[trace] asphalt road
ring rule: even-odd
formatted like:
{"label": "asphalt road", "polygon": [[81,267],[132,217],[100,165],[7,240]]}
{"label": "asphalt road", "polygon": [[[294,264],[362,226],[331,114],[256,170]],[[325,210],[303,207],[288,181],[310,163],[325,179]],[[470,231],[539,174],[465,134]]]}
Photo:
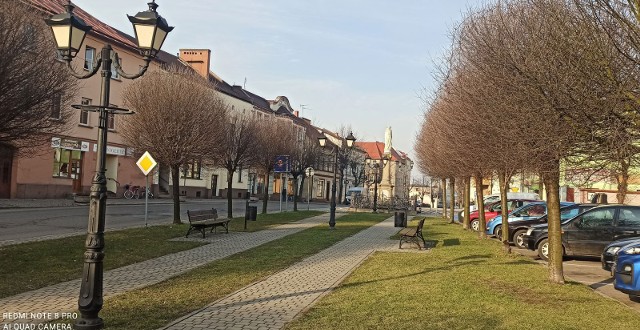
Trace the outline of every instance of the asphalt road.
{"label": "asphalt road", "polygon": [[[15,241],[31,240],[44,237],[86,233],[89,210],[89,206],[33,208],[0,209],[0,245]],[[106,230],[145,226],[145,208],[143,200],[133,205],[126,205],[116,204],[107,206],[106,217]],[[154,200],[149,205],[147,224],[154,224],[171,223],[173,218],[173,204],[169,201]],[[227,200],[202,200],[191,200],[181,203],[181,220],[187,221],[186,211],[190,209],[216,208],[221,216],[227,216]],[[233,217],[244,215],[245,200],[233,200]],[[279,201],[270,201],[268,205],[268,213],[280,212]],[[310,208],[316,210],[329,210],[328,204],[311,203]],[[262,206],[262,202],[251,202],[251,206],[257,206],[260,213]],[[299,210],[307,210],[307,204],[299,203]],[[288,203],[289,210],[293,210],[293,203]],[[284,202],[282,211],[286,211]]]}

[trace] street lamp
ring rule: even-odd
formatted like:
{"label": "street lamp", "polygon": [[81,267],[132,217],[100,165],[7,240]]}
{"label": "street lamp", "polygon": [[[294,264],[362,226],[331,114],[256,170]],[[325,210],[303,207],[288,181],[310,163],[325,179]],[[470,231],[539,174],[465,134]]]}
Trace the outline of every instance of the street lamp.
{"label": "street lamp", "polygon": [[145,63],[138,73],[132,75],[124,72],[117,60],[118,55],[108,43],[104,46],[94,68],[86,74],[77,74],[70,64],[81,48],[86,35],[92,28],[72,13],[75,7],[70,2],[64,6],[67,11],[44,20],[50,26],[57,45],[58,52],[69,68],[72,76],[81,79],[86,79],[95,75],[102,67],[101,100],[100,106],[73,105],[76,109],[99,112],[99,125],[97,143],[96,173],[93,178],[91,188],[87,238],[85,242],[84,264],[78,304],[80,315],[74,326],[75,329],[101,329],[105,324],[98,315],[103,306],[103,279],[104,237],[107,191],[105,174],[106,170],[107,133],[108,116],[118,114],[132,114],[133,112],[125,109],[109,106],[110,84],[112,73],[112,62],[119,75],[127,79],[135,79],[143,75],[160,49],[168,33],[173,29],[156,11],[158,6],[154,0],[149,4],[149,11],[139,12],[135,17],[128,16],[135,29],[138,47]]}
{"label": "street lamp", "polygon": [[[333,178],[333,183],[331,193],[330,212],[330,216],[329,223],[330,229],[335,229],[335,222],[336,200],[336,190],[337,178],[338,156],[338,146],[334,145],[334,155]],[[347,147],[351,148],[356,140],[351,131],[346,138]],[[322,136],[318,138],[320,146],[324,148],[326,146],[327,140],[326,136],[322,135]]]}
{"label": "street lamp", "polygon": [[372,159],[367,155],[365,159],[365,163],[368,167],[374,171],[374,186],[373,209],[373,213],[377,212],[377,203],[378,193],[377,189],[379,181],[381,180],[381,175],[379,179],[378,174],[380,170],[382,162],[382,170],[386,166],[388,162],[388,158],[384,157],[381,161],[376,159]]}

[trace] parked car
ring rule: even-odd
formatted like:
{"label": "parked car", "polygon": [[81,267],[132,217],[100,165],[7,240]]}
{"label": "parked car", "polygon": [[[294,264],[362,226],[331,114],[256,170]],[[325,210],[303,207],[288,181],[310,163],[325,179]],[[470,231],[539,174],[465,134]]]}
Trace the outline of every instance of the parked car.
{"label": "parked car", "polygon": [[[546,224],[548,220],[548,215],[546,214],[539,218],[531,220],[522,220],[511,222],[509,222],[509,228],[508,241],[517,247],[523,249],[527,248],[527,244],[524,237],[528,229],[533,226],[541,224]],[[571,204],[566,206],[561,207],[560,211],[561,221],[565,221],[574,217],[581,213],[599,205],[597,204]]]}
{"label": "parked car", "polygon": [[630,300],[637,302],[640,302],[640,243],[633,243],[622,247],[617,253],[614,269],[614,288],[629,295]]}
{"label": "parked car", "polygon": [[[488,222],[500,214],[502,208],[501,201],[498,201],[485,205],[484,211],[485,221]],[[537,201],[533,200],[509,199],[507,200],[508,208],[508,213],[522,206]],[[480,227],[479,220],[479,211],[475,211],[470,213],[470,226],[474,231],[478,231]]]}
{"label": "parked car", "polygon": [[[539,194],[535,193],[511,192],[507,193],[507,199],[516,199],[537,200],[541,200]],[[486,205],[500,200],[500,194],[494,194],[492,195],[484,196],[483,201],[484,205]],[[477,204],[473,203],[470,206],[470,212],[473,212],[477,210]],[[464,216],[464,210],[459,212],[459,220]]]}
{"label": "parked car", "polygon": [[[600,257],[605,246],[613,241],[629,237],[640,237],[640,206],[608,205],[593,208],[577,216],[562,223],[562,239],[563,255],[574,256],[595,256]],[[548,225],[537,225],[531,227],[523,237],[526,241],[529,249],[538,251],[538,255],[544,260],[549,259]]]}
{"label": "parked car", "polygon": [[351,187],[353,188],[349,188],[346,192],[346,195],[345,199],[346,201],[346,205],[350,205],[352,200],[353,196],[359,196],[363,194],[364,190],[364,188],[362,187]]}
{"label": "parked car", "polygon": [[[611,271],[617,254],[620,249],[625,246],[634,243],[640,243],[640,237],[634,237],[630,238],[626,238],[612,242],[605,247],[602,253],[601,258],[602,267],[604,270]],[[612,271],[612,276],[614,275]]]}
{"label": "parked car", "polygon": [[[508,215],[508,222],[536,220],[547,214],[547,209],[546,202],[532,202],[514,210]],[[502,215],[500,214],[487,223],[487,234],[495,236],[500,239],[502,234]],[[574,204],[570,202],[561,202],[560,205],[562,207]]]}

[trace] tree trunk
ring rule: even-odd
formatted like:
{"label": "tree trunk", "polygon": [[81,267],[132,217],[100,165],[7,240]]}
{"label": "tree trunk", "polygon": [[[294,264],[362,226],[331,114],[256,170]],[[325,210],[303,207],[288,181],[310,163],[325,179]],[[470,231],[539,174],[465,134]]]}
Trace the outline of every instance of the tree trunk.
{"label": "tree trunk", "polygon": [[227,178],[227,208],[228,208],[227,212],[227,216],[230,220],[232,217],[232,195],[233,175],[234,171],[228,169]]}
{"label": "tree trunk", "polygon": [[298,176],[294,176],[293,179],[293,186],[294,191],[293,198],[293,212],[298,211],[298,193],[299,189],[298,184]]}
{"label": "tree trunk", "polygon": [[554,283],[560,284],[564,284],[563,269],[563,252],[561,232],[560,204],[559,195],[559,161],[556,159],[553,169],[543,176],[544,180],[547,199],[548,229],[549,255],[548,265],[549,275],[549,280]]}
{"label": "tree trunk", "polygon": [[[299,187],[304,187],[304,186],[306,179],[306,175],[302,175]],[[302,195],[304,191],[304,189],[299,189],[298,192],[298,197],[302,197]],[[309,197],[311,196],[307,196],[307,199],[311,198]]]}
{"label": "tree trunk", "polygon": [[545,194],[544,193],[545,188],[544,187],[544,176],[541,171],[538,175],[539,180],[538,187],[538,193],[540,197],[540,198],[544,198]]}
{"label": "tree trunk", "polygon": [[629,163],[624,161],[619,162],[621,166],[620,173],[616,176],[617,184],[617,192],[616,197],[618,203],[623,204],[625,201],[628,188],[629,170]]}
{"label": "tree trunk", "polygon": [[269,196],[269,176],[268,172],[265,176],[265,182],[263,196],[262,214],[266,214],[267,212],[267,208]]}
{"label": "tree trunk", "polygon": [[454,217],[455,207],[454,209],[455,201],[455,178],[453,177],[451,178],[450,179],[450,198],[451,202],[450,215],[450,223],[454,223]]}
{"label": "tree trunk", "polygon": [[344,204],[343,192],[344,184],[344,169],[341,169],[340,172],[340,176],[339,191],[337,197],[337,198],[340,202],[338,203],[343,204]]}
{"label": "tree trunk", "polygon": [[509,189],[509,184],[510,178],[506,171],[499,171],[499,182],[501,198],[501,205],[502,227],[502,231],[501,240],[503,244],[503,249],[505,253],[510,254],[511,250],[510,245],[508,239],[509,235],[509,231],[508,218],[509,214],[507,197],[507,193]]}
{"label": "tree trunk", "polygon": [[445,219],[447,216],[447,206],[446,199],[447,201],[446,194],[447,190],[446,185],[446,178],[442,179],[441,178],[441,182],[442,192],[441,194],[442,198],[442,214]]}
{"label": "tree trunk", "polygon": [[464,210],[463,229],[467,230],[469,229],[470,215],[470,197],[471,181],[471,177],[466,177],[464,180],[465,185],[464,198]]}
{"label": "tree trunk", "polygon": [[180,194],[179,183],[180,165],[171,165],[172,187],[172,195],[174,204],[173,211],[174,215],[173,224],[181,224],[180,215]]}
{"label": "tree trunk", "polygon": [[474,177],[475,181],[476,189],[476,197],[477,201],[479,218],[478,217],[479,225],[479,236],[482,240],[487,238],[486,231],[486,224],[484,212],[484,205],[482,189],[482,176],[480,173],[476,173]]}

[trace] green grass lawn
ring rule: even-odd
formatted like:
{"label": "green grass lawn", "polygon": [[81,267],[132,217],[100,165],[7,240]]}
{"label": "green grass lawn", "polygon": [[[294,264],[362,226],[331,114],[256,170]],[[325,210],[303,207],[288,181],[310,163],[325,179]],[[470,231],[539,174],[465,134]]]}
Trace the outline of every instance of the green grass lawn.
{"label": "green grass lawn", "polygon": [[317,226],[211,263],[182,275],[151,286],[106,299],[101,314],[107,329],[155,329],[186,314],[202,307],[254,282],[264,278],[289,266],[389,217],[385,214],[374,214],[358,213],[345,215],[337,220],[336,230],[330,230],[324,225]]}
{"label": "green grass lawn", "polygon": [[[308,211],[303,211],[277,213],[263,214],[257,214],[256,221],[247,221],[247,231],[250,232],[262,230],[269,227],[296,221],[306,218],[326,213],[322,211]],[[244,216],[235,218],[230,222],[229,231],[244,231]]]}
{"label": "green grass lawn", "polygon": [[[428,218],[425,224],[425,239],[437,241],[437,246],[427,253],[376,253],[343,282],[339,288],[325,297],[302,317],[289,325],[287,329],[395,329],[402,328],[425,329],[626,329],[637,328],[640,323],[640,315],[619,303],[601,296],[586,286],[576,283],[557,285],[547,282],[547,269],[523,256],[503,254],[499,241],[479,240],[476,233],[462,231],[460,226],[447,224],[441,219]],[[415,219],[410,225],[418,225]]]}
{"label": "green grass lawn", "polygon": [[[86,235],[65,238],[20,244],[0,247],[0,298],[5,297],[78,278],[82,275],[84,244]],[[105,254],[104,264],[105,270],[113,269],[161,256],[193,248],[204,244],[195,242],[182,242],[168,241],[169,239],[186,235],[188,224],[179,225],[153,226],[146,228],[138,228],[106,232],[105,237]],[[270,226],[287,223],[323,213],[316,211],[293,212],[258,215],[258,221],[251,221],[248,225],[248,231],[260,230]],[[242,231],[244,223],[244,218],[231,220],[230,225],[230,231]],[[190,236],[199,237],[200,232],[193,232]]]}

